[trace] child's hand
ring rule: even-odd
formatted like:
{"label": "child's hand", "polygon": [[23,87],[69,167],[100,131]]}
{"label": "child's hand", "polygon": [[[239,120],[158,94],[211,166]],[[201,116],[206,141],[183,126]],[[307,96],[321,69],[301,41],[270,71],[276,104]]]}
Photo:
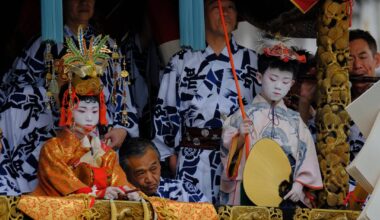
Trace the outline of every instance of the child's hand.
{"label": "child's hand", "polygon": [[125,191],[125,195],[126,194],[128,200],[133,201],[140,201],[141,199],[141,197],[137,191],[137,189],[133,189],[126,185],[122,187]]}
{"label": "child's hand", "polygon": [[285,200],[288,199],[292,200],[293,202],[297,202],[303,198],[304,196],[303,190],[303,186],[302,184],[298,182],[294,182],[292,186],[292,189],[285,195],[283,199]]}
{"label": "child's hand", "polygon": [[241,137],[245,137],[245,135],[250,133],[252,128],[253,124],[252,120],[248,118],[247,118],[243,120],[239,127],[239,133]]}
{"label": "child's hand", "polygon": [[124,194],[123,190],[122,190],[118,187],[111,186],[107,187],[105,192],[104,199],[118,199],[119,197],[119,195],[123,195]]}

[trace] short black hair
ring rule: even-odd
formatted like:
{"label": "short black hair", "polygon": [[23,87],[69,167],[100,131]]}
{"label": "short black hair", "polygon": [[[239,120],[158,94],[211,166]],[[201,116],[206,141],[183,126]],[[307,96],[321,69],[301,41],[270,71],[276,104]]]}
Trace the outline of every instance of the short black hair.
{"label": "short black hair", "polygon": [[307,74],[310,70],[311,68],[316,67],[316,59],[314,55],[309,51],[305,49],[300,49],[294,46],[293,45],[292,49],[300,55],[304,55],[306,58],[306,62],[304,63],[299,63],[298,68],[298,73],[296,74],[299,78],[300,77]]}
{"label": "short black hair", "polygon": [[376,41],[372,35],[367,31],[366,31],[359,29],[354,29],[349,31],[349,42],[353,41],[354,40],[361,39],[367,42],[368,45],[370,49],[374,56],[377,52],[377,46]]}
{"label": "short black hair", "polygon": [[299,62],[296,60],[289,60],[286,62],[282,60],[278,57],[272,56],[268,56],[265,54],[259,54],[258,59],[258,71],[263,75],[268,68],[277,68],[282,71],[288,71],[292,73],[293,73],[293,79],[296,79],[299,67]]}
{"label": "short black hair", "polygon": [[125,141],[119,151],[119,159],[120,165],[125,172],[128,170],[127,165],[127,161],[126,161],[128,158],[138,156],[136,157],[142,156],[146,153],[148,149],[151,149],[155,151],[157,155],[158,159],[160,159],[160,154],[157,148],[153,142],[147,139],[138,137],[132,137]]}

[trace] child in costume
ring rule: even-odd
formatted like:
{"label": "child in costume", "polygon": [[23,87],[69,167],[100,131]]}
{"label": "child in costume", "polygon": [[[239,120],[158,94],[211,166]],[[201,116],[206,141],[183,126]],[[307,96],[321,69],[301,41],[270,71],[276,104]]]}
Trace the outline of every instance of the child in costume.
{"label": "child in costume", "polygon": [[44,145],[40,154],[38,174],[39,183],[31,195],[62,196],[80,193],[90,194],[101,199],[119,199],[126,196],[132,200],[140,200],[139,193],[126,193],[135,188],[127,180],[126,176],[119,164],[117,153],[100,140],[98,125],[107,125],[106,112],[103,90],[103,86],[99,77],[109,58],[105,44],[106,39],[92,38],[88,49],[84,39],[79,39],[80,48],[78,49],[72,41],[68,39],[69,52],[63,57],[65,70],[60,73],[60,79],[67,82],[61,89],[61,109],[60,126],[66,127],[57,132],[57,136],[48,140]]}
{"label": "child in costume", "polygon": [[[258,79],[262,84],[262,92],[256,96],[251,104],[246,107],[246,114],[247,118],[243,120],[240,111],[232,115],[224,122],[222,138],[223,138],[222,159],[224,170],[222,175],[221,192],[221,202],[225,204],[234,205],[242,205],[241,197],[242,177],[246,157],[244,148],[245,136],[248,135],[251,144],[250,148],[259,140],[263,138],[269,138],[277,142],[288,157],[292,170],[292,176],[293,182],[290,191],[282,198],[285,200],[289,199],[293,202],[302,201],[305,205],[310,206],[310,201],[305,195],[304,188],[318,189],[322,188],[322,181],[314,143],[311,135],[308,129],[300,117],[299,113],[287,108],[284,103],[283,99],[293,85],[299,62],[305,62],[305,57],[299,55],[291,49],[281,43],[271,47],[264,48],[263,54],[259,55],[258,66]],[[228,158],[238,158],[241,160],[232,162]],[[239,158],[236,156],[242,154]]]}

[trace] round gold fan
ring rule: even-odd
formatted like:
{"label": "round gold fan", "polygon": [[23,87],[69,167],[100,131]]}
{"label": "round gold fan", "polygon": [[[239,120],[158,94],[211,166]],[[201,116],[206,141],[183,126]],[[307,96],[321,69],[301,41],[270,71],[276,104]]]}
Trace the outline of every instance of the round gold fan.
{"label": "round gold fan", "polygon": [[243,187],[249,199],[255,204],[259,206],[265,206],[278,207],[282,200],[281,196],[279,194],[279,186],[284,181],[288,181],[291,173],[291,167],[288,158],[278,143],[268,138],[264,138],[255,143],[251,150],[245,165],[243,173]]}

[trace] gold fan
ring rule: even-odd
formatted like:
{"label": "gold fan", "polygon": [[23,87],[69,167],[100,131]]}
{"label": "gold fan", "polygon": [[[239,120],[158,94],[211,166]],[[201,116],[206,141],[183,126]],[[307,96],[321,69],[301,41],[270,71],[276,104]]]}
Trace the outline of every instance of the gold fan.
{"label": "gold fan", "polygon": [[291,173],[291,167],[288,158],[278,143],[268,138],[263,138],[254,144],[246,162],[243,173],[243,187],[249,199],[255,204],[259,206],[263,206],[278,207],[282,200],[281,196],[279,194],[279,188],[281,183],[288,181]]}

